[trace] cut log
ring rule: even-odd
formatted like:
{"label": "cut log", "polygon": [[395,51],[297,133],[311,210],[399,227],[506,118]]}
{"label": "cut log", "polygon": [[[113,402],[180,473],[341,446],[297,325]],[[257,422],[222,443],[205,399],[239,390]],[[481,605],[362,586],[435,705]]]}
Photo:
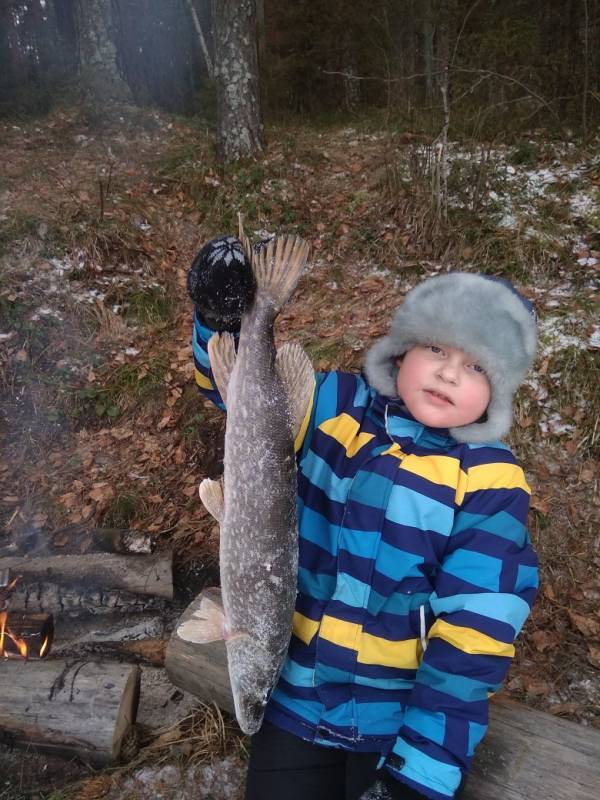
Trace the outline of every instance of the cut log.
{"label": "cut log", "polygon": [[[600,783],[600,731],[579,725],[501,698],[494,698],[490,704],[490,727],[484,742],[478,749],[471,774],[466,785],[462,800],[528,800],[539,797],[549,800],[597,800]],[[199,608],[203,595],[220,604],[220,589],[209,589],[202,593],[186,610],[178,622],[168,644],[165,664],[171,683],[205,701],[213,701],[228,713],[233,713],[233,703],[227,669],[224,641],[202,644],[186,642],[179,637],[176,629]]]}
{"label": "cut log", "polygon": [[54,661],[19,662],[12,660],[0,664],[0,741],[9,746],[36,750],[66,757],[77,756],[97,767],[118,762],[122,757],[124,749],[131,747],[139,697],[140,673],[139,667],[108,662],[76,662]]}
{"label": "cut log", "polygon": [[[120,662],[124,660],[135,663],[156,663],[157,641],[161,641],[165,635],[166,622],[162,615],[151,612],[143,612],[125,613],[121,611],[116,613],[98,614],[85,613],[73,616],[61,615],[56,618],[55,639],[53,658],[101,660],[117,657]],[[142,646],[148,641],[147,650]]]}
{"label": "cut log", "polygon": [[177,623],[167,646],[165,665],[168,676],[173,684],[207,702],[213,702],[230,714],[234,714],[234,707],[228,673],[225,645],[223,640],[202,645],[188,642],[179,637],[177,630],[181,624],[187,621],[199,607],[203,597],[207,597],[221,604],[221,590],[215,586],[204,590],[188,607]]}
{"label": "cut log", "polygon": [[148,554],[154,551],[154,539],[148,532],[128,529],[94,528],[80,524],[73,524],[52,532],[35,532],[17,539],[13,537],[0,545],[0,558],[22,556],[37,557],[63,554],[67,550],[69,554],[81,554],[101,552],[127,554]]}
{"label": "cut log", "polygon": [[173,596],[172,567],[172,556],[170,552],[161,552],[150,555],[123,555],[100,553],[81,555],[64,555],[28,558],[14,557],[0,559],[0,570],[9,570],[12,577],[21,576],[10,595],[10,609],[44,613],[78,611],[89,607],[99,611],[131,606],[147,609],[160,605],[159,599],[171,600]]}
{"label": "cut log", "polygon": [[51,615],[45,614],[32,614],[28,615],[3,611],[0,615],[0,657],[40,658],[48,655],[52,644],[54,629],[53,619]]}

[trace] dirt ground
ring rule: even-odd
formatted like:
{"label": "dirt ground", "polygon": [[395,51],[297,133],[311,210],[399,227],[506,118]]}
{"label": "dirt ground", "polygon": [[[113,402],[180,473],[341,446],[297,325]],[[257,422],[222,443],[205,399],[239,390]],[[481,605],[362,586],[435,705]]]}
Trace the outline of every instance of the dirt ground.
{"label": "dirt ground", "polygon": [[540,557],[543,579],[538,601],[520,639],[505,691],[509,697],[583,724],[600,728],[600,559],[599,428],[600,142],[582,146],[533,132],[517,144],[486,149],[479,143],[456,144],[451,153],[447,223],[431,205],[426,158],[430,142],[414,133],[382,131],[367,121],[320,129],[291,124],[271,128],[265,158],[223,172],[214,159],[209,132],[199,123],[148,110],[126,109],[92,128],[81,109],[60,109],[41,119],[0,122],[0,415],[2,434],[0,473],[0,543],[34,533],[51,538],[68,523],[149,529],[160,547],[173,547],[177,566],[216,570],[217,530],[196,496],[200,479],[220,474],[224,420],[195,391],[190,343],[192,307],[186,293],[186,271],[196,250],[211,236],[236,231],[239,211],[252,237],[275,232],[297,232],[311,240],[311,267],[277,325],[278,339],[301,341],[318,369],[360,369],[363,348],[382,333],[405,291],[421,278],[448,268],[479,269],[510,278],[537,306],[542,334],[536,369],[517,399],[511,442],[523,464],[533,492],[530,529]]}

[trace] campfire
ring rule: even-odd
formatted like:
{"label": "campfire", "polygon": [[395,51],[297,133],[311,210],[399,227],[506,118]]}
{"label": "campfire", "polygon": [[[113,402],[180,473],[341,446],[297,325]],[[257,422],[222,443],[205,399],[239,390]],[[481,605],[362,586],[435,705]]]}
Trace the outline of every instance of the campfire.
{"label": "campfire", "polygon": [[15,615],[10,618],[7,611],[1,611],[0,616],[0,657],[12,658],[16,657],[29,658],[42,658],[49,653],[52,641],[54,628],[52,616],[47,614],[25,615]]}
{"label": "campfire", "polygon": [[142,644],[164,641],[173,593],[171,552],[153,552],[151,537],[143,532],[73,526],[46,537],[35,534],[0,543],[0,713],[0,744],[71,758],[75,755],[97,767],[117,762],[124,752],[131,754],[137,746],[135,725],[141,678],[138,653]]}
{"label": "campfire", "polygon": [[[42,658],[50,652],[54,631],[53,618],[51,614],[11,614],[10,620],[8,610],[0,610],[0,658]],[[10,574],[8,570],[3,570],[0,574],[0,602],[5,605],[9,596],[18,583],[20,575],[10,580]]]}

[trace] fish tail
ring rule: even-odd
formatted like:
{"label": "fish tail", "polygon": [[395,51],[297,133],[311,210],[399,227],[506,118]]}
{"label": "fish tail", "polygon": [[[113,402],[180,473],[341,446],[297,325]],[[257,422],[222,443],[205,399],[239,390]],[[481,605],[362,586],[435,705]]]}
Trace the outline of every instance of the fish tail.
{"label": "fish tail", "polygon": [[257,294],[266,294],[270,296],[277,310],[281,309],[293,292],[302,274],[308,257],[309,247],[308,243],[299,237],[293,236],[278,236],[273,239],[256,254],[253,249],[247,237],[241,232],[242,240],[248,257],[251,261],[253,270],[257,285]]}

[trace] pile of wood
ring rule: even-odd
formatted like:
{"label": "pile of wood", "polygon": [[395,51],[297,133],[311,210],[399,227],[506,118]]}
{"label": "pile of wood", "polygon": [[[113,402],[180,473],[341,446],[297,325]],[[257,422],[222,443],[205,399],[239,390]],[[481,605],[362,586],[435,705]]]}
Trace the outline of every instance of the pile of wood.
{"label": "pile of wood", "polygon": [[0,552],[0,640],[5,658],[0,660],[0,739],[2,743],[70,757],[76,755],[97,766],[118,761],[126,753],[131,756],[136,746],[135,725],[140,686],[140,668],[131,662],[132,644],[164,639],[170,603],[173,598],[172,561],[171,552],[152,553],[151,537],[139,532],[75,527],[57,532],[51,541],[40,544],[37,538],[5,545]]}

